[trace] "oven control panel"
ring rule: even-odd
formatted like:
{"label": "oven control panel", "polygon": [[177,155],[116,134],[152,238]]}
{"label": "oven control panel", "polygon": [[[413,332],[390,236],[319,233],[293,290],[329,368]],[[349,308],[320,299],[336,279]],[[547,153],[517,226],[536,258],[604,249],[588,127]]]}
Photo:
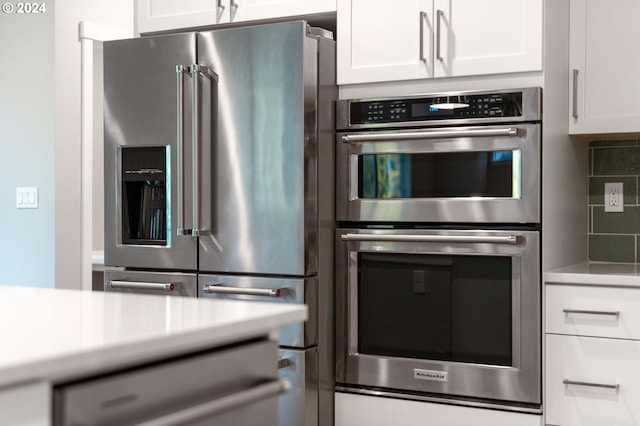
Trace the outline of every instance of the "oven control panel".
{"label": "oven control panel", "polygon": [[491,118],[500,117],[521,117],[523,113],[523,95],[521,91],[510,92],[457,95],[447,95],[428,97],[413,97],[409,98],[359,101],[350,101],[350,125],[395,123],[438,120]]}

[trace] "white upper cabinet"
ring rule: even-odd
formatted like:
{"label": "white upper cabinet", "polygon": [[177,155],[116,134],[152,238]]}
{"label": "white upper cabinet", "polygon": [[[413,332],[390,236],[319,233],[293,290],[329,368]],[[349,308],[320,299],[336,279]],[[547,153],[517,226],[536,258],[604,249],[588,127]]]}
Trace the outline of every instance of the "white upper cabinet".
{"label": "white upper cabinet", "polygon": [[236,0],[232,1],[236,6],[232,5],[231,18],[233,22],[293,16],[332,12],[336,11],[336,0]]}
{"label": "white upper cabinet", "polygon": [[406,0],[396,3],[385,0],[338,0],[338,39],[337,76],[339,84],[477,75],[542,70],[542,60],[543,0]]}
{"label": "white upper cabinet", "polygon": [[277,18],[291,16],[316,14],[336,11],[336,0],[179,0],[136,0],[137,14],[137,33],[144,33],[165,31],[234,22]]}
{"label": "white upper cabinet", "polygon": [[637,22],[640,15],[640,0],[617,0],[613,2],[598,0],[571,0],[570,45],[570,105],[569,130],[570,134],[591,134],[640,132],[640,37],[637,32]]}

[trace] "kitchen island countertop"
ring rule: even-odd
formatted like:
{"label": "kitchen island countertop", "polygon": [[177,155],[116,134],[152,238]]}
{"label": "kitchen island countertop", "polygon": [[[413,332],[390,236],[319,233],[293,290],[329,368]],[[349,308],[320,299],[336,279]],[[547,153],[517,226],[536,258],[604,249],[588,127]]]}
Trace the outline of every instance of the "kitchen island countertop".
{"label": "kitchen island countertop", "polygon": [[152,296],[71,290],[0,286],[0,340],[2,347],[0,354],[0,388],[36,381],[52,383],[189,353],[271,334],[282,325],[306,320],[307,308],[302,305],[292,305],[161,296]]}
{"label": "kitchen island countertop", "polygon": [[546,284],[573,284],[586,285],[640,287],[640,264],[589,263],[582,263],[567,267],[546,272],[544,278]]}

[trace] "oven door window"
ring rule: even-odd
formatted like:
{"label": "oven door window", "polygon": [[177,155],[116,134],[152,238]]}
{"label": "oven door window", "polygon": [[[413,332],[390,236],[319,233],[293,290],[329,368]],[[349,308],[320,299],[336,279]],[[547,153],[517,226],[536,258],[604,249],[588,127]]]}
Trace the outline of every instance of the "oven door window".
{"label": "oven door window", "polygon": [[512,258],[507,256],[434,255],[381,253],[358,253],[358,353],[371,355],[509,366],[513,364],[512,343]]}
{"label": "oven door window", "polygon": [[520,198],[521,150],[503,150],[501,151],[474,151],[433,153],[369,154],[358,156],[358,197],[362,199],[487,197]]}

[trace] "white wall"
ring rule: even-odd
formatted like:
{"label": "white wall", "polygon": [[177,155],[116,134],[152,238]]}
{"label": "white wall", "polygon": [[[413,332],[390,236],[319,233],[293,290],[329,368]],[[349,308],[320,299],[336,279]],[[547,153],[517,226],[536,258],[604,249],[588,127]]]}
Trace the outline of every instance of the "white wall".
{"label": "white wall", "polygon": [[[12,14],[0,13],[0,48],[0,142],[3,151],[0,157],[0,269],[3,273],[0,284],[68,288],[81,288],[81,167],[81,46],[78,35],[79,21],[87,21],[123,29],[133,33],[133,0],[65,0],[56,2],[45,0],[46,12],[41,14]],[[40,208],[32,210],[16,210],[15,205],[15,188],[20,186],[35,186],[39,188]]]}
{"label": "white wall", "polygon": [[97,23],[133,32],[133,0],[66,0],[58,3],[55,18],[55,82],[56,88],[55,173],[56,177],[55,190],[56,195],[55,246],[56,259],[55,278],[56,288],[81,288],[81,238],[81,120],[81,46],[78,35],[78,25],[80,21]]}
{"label": "white wall", "polygon": [[[0,158],[0,269],[2,273],[0,284],[50,287],[54,286],[54,103],[55,96],[54,77],[54,2],[46,2],[47,10],[42,14],[0,14],[0,144],[2,151]],[[15,207],[16,200],[15,189],[20,186],[35,186],[39,188],[39,209],[19,210]]]}

